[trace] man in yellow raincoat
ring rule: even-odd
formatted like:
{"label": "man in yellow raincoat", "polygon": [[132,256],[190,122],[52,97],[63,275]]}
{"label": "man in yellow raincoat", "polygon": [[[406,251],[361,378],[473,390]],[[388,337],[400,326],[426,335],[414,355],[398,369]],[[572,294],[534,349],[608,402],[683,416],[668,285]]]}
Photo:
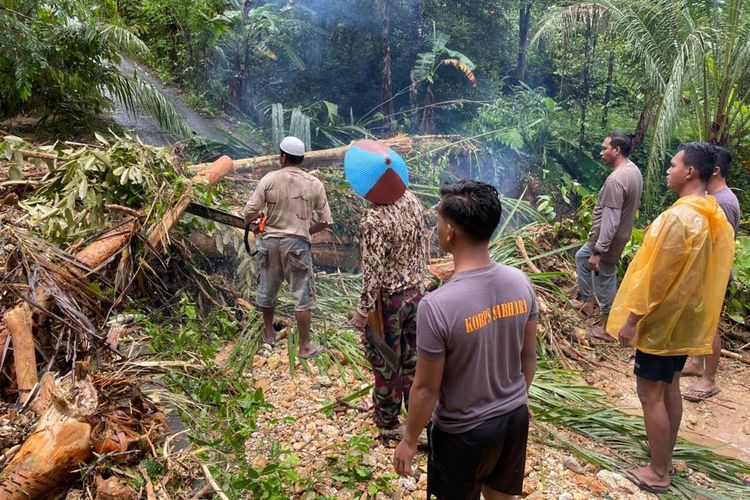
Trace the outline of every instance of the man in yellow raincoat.
{"label": "man in yellow raincoat", "polygon": [[706,195],[706,186],[716,164],[715,149],[707,143],[689,143],[680,147],[667,172],[667,184],[680,198],[656,219],[647,230],[643,244],[629,267],[613,304],[606,331],[619,340],[621,346],[636,346],[635,369],[638,395],[642,405],[651,458],[647,466],[626,472],[626,477],[644,490],[654,493],[665,493],[670,485],[672,454],[682,416],[682,398],[679,386],[679,377],[688,355],[711,354],[713,337],[719,321],[724,295],[734,256],[733,230],[724,213],[714,198]]}

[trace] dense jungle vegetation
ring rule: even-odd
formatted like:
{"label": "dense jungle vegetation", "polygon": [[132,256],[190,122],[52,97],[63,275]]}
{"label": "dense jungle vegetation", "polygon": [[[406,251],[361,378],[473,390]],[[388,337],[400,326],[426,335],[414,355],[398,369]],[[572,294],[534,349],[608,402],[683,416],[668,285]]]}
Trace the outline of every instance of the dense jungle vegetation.
{"label": "dense jungle vegetation", "polygon": [[[300,136],[313,150],[340,146],[363,137],[413,136],[407,159],[414,192],[429,206],[437,200],[438,183],[458,177],[481,179],[500,187],[507,215],[490,247],[493,260],[527,270],[546,305],[538,342],[540,369],[530,395],[538,423],[534,463],[541,477],[531,489],[550,494],[556,476],[545,479],[547,458],[562,450],[588,464],[588,476],[642,462],[647,456],[641,419],[616,409],[609,390],[581,377],[589,370],[630,371],[628,354],[590,345],[569,300],[574,286],[570,255],[586,235],[598,189],[610,171],[598,159],[602,139],[612,130],[634,134],[633,159],[643,171],[647,186],[640,214],[620,267],[621,274],[641,243],[645,226],[675,199],[666,189],[664,171],[679,142],[705,140],[730,148],[735,160],[728,180],[745,210],[723,322],[731,351],[745,363],[750,319],[750,162],[750,0],[0,0],[0,166],[3,170],[1,249],[20,249],[1,263],[7,282],[53,290],[61,316],[47,322],[49,340],[29,350],[43,372],[69,373],[83,356],[101,352],[101,332],[121,328],[121,357],[100,372],[97,389],[123,404],[107,403],[113,429],[132,424],[131,458],[102,455],[80,473],[73,486],[87,493],[99,477],[119,476],[134,492],[156,488],[147,498],[195,498],[214,492],[221,498],[288,498],[290,490],[303,498],[376,498],[409,488],[390,471],[390,449],[372,440],[363,402],[372,388],[358,333],[347,327],[346,314],[355,306],[360,277],[351,270],[319,275],[313,336],[329,350],[312,363],[297,361],[291,301],[279,303],[285,349],[270,354],[261,348],[261,314],[251,306],[254,263],[235,230],[187,215],[173,227],[169,249],[153,248],[152,235],[187,195],[204,204],[237,212],[250,194],[254,173],[212,187],[195,184],[190,163],[207,162],[225,153],[236,159],[275,153],[279,139],[288,133]],[[672,498],[748,497],[749,464],[713,454],[705,446],[681,441],[675,460],[687,464],[673,479]],[[324,182],[334,214],[336,240],[357,261],[355,234],[363,204],[347,185],[340,169],[322,168],[316,173]],[[128,242],[71,289],[55,273],[86,245],[126,221]],[[154,399],[153,428],[161,427],[161,411],[178,413],[177,426],[149,442],[148,418],[118,419],[141,388]],[[114,116],[119,112],[148,117],[170,134],[170,148],[154,147],[127,133]],[[200,135],[184,114],[185,107],[221,124],[222,141]],[[0,342],[0,381],[12,380],[6,360],[9,343]],[[0,394],[16,399],[16,389],[6,382]],[[19,291],[0,306],[8,308],[24,297]]]}
{"label": "dense jungle vegetation", "polygon": [[367,134],[388,135],[396,132],[458,134],[471,137],[479,152],[467,172],[499,182],[520,194],[521,182],[510,182],[507,178],[533,175],[545,184],[532,192],[558,201],[595,191],[606,172],[596,161],[600,140],[611,129],[635,133],[638,148],[634,158],[648,176],[647,216],[665,205],[662,171],[670,151],[679,141],[708,140],[730,147],[737,158],[731,180],[747,206],[748,176],[750,73],[750,7],[745,0],[646,0],[576,2],[543,0],[447,2],[440,0],[196,0],[61,1],[7,0],[0,7],[0,116],[32,115],[41,127],[62,123],[92,127],[90,118],[118,101],[130,109],[144,109],[156,115],[162,125],[184,138],[188,130],[166,100],[147,82],[120,68],[124,59],[141,62],[184,93],[188,102],[207,112],[233,117],[241,124],[235,142],[254,150],[269,144],[292,111],[309,123],[312,147],[324,147]]}

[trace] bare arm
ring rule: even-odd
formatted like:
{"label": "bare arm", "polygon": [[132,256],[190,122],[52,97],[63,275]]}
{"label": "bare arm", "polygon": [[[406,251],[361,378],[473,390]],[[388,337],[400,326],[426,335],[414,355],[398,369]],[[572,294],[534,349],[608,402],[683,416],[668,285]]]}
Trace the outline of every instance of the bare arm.
{"label": "bare arm", "polygon": [[401,475],[412,475],[411,463],[416,453],[418,437],[422,430],[428,423],[439,396],[442,381],[445,362],[445,357],[441,357],[434,360],[419,356],[417,360],[416,375],[410,393],[409,411],[404,436],[394,453],[393,462],[396,472]]}
{"label": "bare arm", "polygon": [[525,380],[526,383],[527,393],[533,381],[536,370],[536,335],[538,324],[538,320],[530,320],[525,324],[523,344],[521,354],[521,365]]}

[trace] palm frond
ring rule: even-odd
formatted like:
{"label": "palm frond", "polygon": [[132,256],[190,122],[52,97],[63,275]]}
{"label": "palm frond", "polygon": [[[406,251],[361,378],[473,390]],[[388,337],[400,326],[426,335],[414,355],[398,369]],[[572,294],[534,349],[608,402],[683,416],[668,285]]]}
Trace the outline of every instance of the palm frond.
{"label": "palm frond", "polygon": [[657,113],[657,120],[654,135],[649,152],[646,176],[646,200],[653,200],[656,194],[662,167],[676,122],[678,116],[679,106],[684,81],[691,78],[690,71],[694,71],[693,63],[697,57],[700,57],[707,42],[704,32],[698,30],[688,36],[686,41],[681,46],[678,55],[675,59]]}
{"label": "palm frond", "polygon": [[148,55],[149,51],[148,47],[139,37],[129,30],[113,24],[99,22],[96,26],[97,31],[109,46],[113,47],[121,54],[137,58],[141,58]]}
{"label": "palm frond", "polygon": [[130,77],[118,72],[112,74],[112,78],[103,84],[106,90],[116,99],[121,102],[130,113],[136,115],[142,110],[152,116],[163,129],[181,138],[190,137],[191,132],[184,120],[171,103],[166,100],[163,94],[151,84],[135,75]]}
{"label": "palm frond", "polygon": [[[646,463],[649,459],[647,451],[642,445],[646,434],[642,417],[625,413],[605,405],[606,394],[591,386],[579,384],[575,372],[556,370],[542,367],[538,371],[529,392],[531,406],[538,419],[566,427],[587,438],[603,444],[610,450],[610,454],[596,453],[579,446],[569,445],[574,452],[586,460],[613,471],[617,471]],[[678,474],[672,477],[671,498],[715,497],[744,498],[750,495],[750,486],[743,480],[743,475],[750,473],[750,466],[739,460],[715,454],[710,448],[679,439],[674,452],[674,460],[687,462],[690,469],[704,473],[713,480],[711,489],[701,487],[690,482],[688,477]]]}

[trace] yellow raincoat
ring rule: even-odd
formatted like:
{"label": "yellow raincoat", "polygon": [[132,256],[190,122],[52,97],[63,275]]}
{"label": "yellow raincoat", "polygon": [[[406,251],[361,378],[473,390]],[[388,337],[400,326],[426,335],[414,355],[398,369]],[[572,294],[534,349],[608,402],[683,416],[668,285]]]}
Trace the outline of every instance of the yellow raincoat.
{"label": "yellow raincoat", "polygon": [[700,355],[712,352],[712,341],[717,328],[734,257],[735,248],[733,230],[720,206],[712,196],[702,197],[692,195],[681,198],[655,220],[646,231],[643,243],[629,267],[612,306],[607,325],[607,332],[616,339],[630,312],[643,316],[637,326],[635,346],[643,352],[658,355]]}

